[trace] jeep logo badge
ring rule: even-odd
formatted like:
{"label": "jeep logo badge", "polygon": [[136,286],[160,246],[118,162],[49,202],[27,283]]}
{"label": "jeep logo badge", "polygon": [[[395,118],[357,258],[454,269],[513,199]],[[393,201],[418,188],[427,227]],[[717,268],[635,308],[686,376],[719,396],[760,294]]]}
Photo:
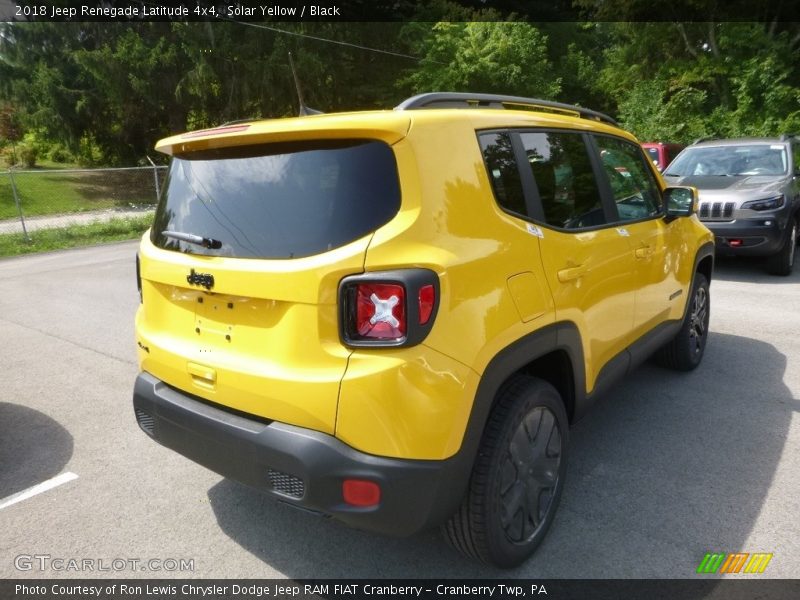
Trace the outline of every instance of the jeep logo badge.
{"label": "jeep logo badge", "polygon": [[196,285],[201,286],[209,290],[214,287],[214,279],[213,275],[204,273],[199,273],[192,269],[186,279],[190,285]]}

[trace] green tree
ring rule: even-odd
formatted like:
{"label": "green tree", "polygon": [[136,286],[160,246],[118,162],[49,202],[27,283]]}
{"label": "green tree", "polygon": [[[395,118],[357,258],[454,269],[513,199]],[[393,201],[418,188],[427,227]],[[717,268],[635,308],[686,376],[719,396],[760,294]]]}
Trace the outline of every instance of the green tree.
{"label": "green tree", "polygon": [[406,58],[365,50],[359,46],[379,48],[398,38],[401,23],[269,23],[246,25],[235,23],[137,23],[125,24],[59,23],[17,23],[0,25],[0,71],[7,77],[0,82],[0,95],[24,107],[25,124],[50,141],[62,143],[77,155],[96,147],[105,162],[128,163],[141,160],[156,140],[167,134],[243,118],[278,117],[297,113],[297,99],[288,63],[288,52],[293,51],[308,104],[326,111],[386,106],[397,95],[394,86],[398,74],[409,64]]}
{"label": "green tree", "polygon": [[77,155],[85,153],[88,147],[98,147],[107,161],[120,162],[141,159],[151,145],[154,131],[180,130],[185,123],[186,107],[175,95],[176,83],[189,67],[185,56],[175,50],[170,23],[146,23],[118,25],[97,23],[16,23],[0,25],[0,60],[10,80],[1,92],[24,109],[24,121],[29,129],[54,142],[61,142]]}
{"label": "green tree", "polygon": [[[610,42],[604,53],[597,83],[608,97],[616,99],[621,122],[642,138],[689,142],[701,136],[733,137],[751,135],[774,135],[798,129],[798,110],[800,106],[800,28],[794,23],[768,22],[618,23],[610,24]],[[636,5],[632,0],[618,4],[624,18],[625,9]]]}
{"label": "green tree", "polygon": [[546,99],[556,98],[561,88],[561,78],[557,76],[547,54],[547,37],[531,24],[517,21],[494,22],[481,21],[477,22],[437,22],[421,42],[419,49],[424,57],[417,68],[403,80],[414,92],[433,91],[476,91],[540,97]]}

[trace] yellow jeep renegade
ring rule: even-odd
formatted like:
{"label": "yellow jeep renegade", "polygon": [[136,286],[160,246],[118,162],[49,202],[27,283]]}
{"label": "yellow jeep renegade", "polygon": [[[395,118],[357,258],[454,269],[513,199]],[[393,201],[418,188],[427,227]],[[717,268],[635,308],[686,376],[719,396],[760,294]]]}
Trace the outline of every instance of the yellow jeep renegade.
{"label": "yellow jeep renegade", "polygon": [[467,555],[501,567],[515,566],[530,556],[552,523],[564,483],[569,427],[611,383],[655,352],[667,366],[687,371],[700,364],[707,337],[714,236],[696,219],[694,188],[667,188],[634,137],[618,128],[611,118],[584,108],[533,99],[481,94],[433,93],[410,98],[391,111],[319,115],[240,123],[169,137],[156,145],[173,160],[151,231],[143,237],[136,264],[142,302],[135,318],[141,370],[132,398],[139,426],[154,440],[223,475],[264,490],[282,502],[331,516],[357,528],[404,536],[440,524],[452,545]]}

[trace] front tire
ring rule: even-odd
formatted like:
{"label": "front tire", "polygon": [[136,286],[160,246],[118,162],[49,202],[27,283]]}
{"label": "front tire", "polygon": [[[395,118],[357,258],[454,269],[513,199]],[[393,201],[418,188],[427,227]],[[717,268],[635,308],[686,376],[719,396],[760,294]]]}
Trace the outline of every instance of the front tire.
{"label": "front tire", "polygon": [[515,567],[529,558],[544,538],[554,518],[563,488],[566,470],[568,423],[565,408],[558,392],[547,382],[527,376],[517,376],[502,389],[487,424],[465,498],[461,506],[444,527],[445,537],[452,546],[467,556],[501,568]]}
{"label": "front tire", "polygon": [[780,276],[786,276],[790,275],[793,269],[798,233],[798,224],[797,220],[792,220],[787,237],[780,251],[768,259],[767,268],[769,273]]}
{"label": "front tire", "polygon": [[688,309],[680,329],[675,338],[663,347],[656,356],[657,362],[666,367],[681,371],[689,371],[695,369],[701,362],[707,341],[710,312],[710,299],[709,284],[704,274],[697,272],[695,276],[691,290]]}

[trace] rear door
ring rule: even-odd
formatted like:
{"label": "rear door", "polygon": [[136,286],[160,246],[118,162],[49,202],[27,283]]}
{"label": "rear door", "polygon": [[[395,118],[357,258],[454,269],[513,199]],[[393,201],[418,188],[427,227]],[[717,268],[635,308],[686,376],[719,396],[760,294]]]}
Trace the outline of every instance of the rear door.
{"label": "rear door", "polygon": [[528,202],[516,209],[535,223],[532,230],[539,239],[540,257],[555,304],[557,320],[576,322],[580,330],[587,369],[586,377],[588,390],[592,389],[601,368],[627,346],[633,325],[635,283],[631,275],[634,263],[629,240],[618,228],[610,225],[612,215],[598,188],[593,158],[587,148],[588,138],[583,133],[568,131],[521,130],[510,132]]}
{"label": "rear door", "polygon": [[586,136],[576,132],[557,131],[553,132],[521,132],[520,138],[533,173],[546,224],[541,242],[541,256],[555,302],[557,320],[570,320],[578,324],[582,336],[587,369],[587,391],[593,389],[600,370],[627,346],[633,323],[635,281],[630,276],[633,262],[628,239],[618,228],[609,225],[611,217],[598,187]]}

